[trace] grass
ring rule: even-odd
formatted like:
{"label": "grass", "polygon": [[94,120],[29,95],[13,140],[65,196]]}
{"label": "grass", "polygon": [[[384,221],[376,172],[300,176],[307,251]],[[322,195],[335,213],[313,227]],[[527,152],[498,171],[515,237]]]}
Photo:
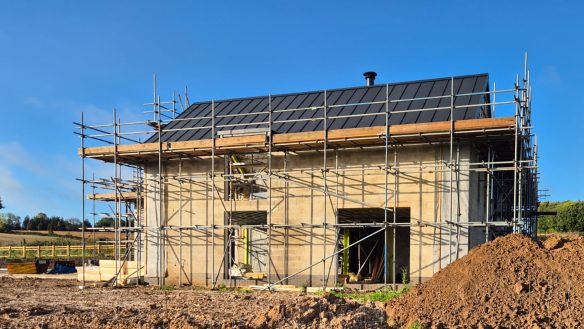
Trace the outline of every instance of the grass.
{"label": "grass", "polygon": [[220,292],[225,292],[230,290],[230,288],[229,288],[223,283],[220,284],[220,285],[216,287],[216,290]]}
{"label": "grass", "polygon": [[251,289],[246,287],[241,287],[236,290],[241,293],[248,294],[254,293],[255,292]]}
{"label": "grass", "polygon": [[23,244],[23,241],[27,245],[43,245],[52,242],[56,243],[64,238],[57,236],[36,235],[28,234],[6,233],[0,233],[0,246],[19,246]]}
{"label": "grass", "polygon": [[349,299],[356,300],[360,302],[386,302],[390,300],[398,297],[403,294],[407,292],[410,288],[409,286],[405,286],[398,290],[379,290],[372,292],[364,293],[366,292],[353,292],[347,293],[343,291],[334,291],[330,293],[336,296]]}
{"label": "grass", "polygon": [[[69,238],[73,238],[82,239],[82,231],[53,231],[52,235],[49,234],[48,230],[40,231],[14,230],[14,233],[23,234],[41,235],[42,236],[57,236]],[[87,240],[93,239],[94,233],[96,240],[103,240],[105,239],[114,240],[115,236],[115,232],[100,232],[86,231],[85,236]]]}
{"label": "grass", "polygon": [[[17,230],[10,233],[0,233],[0,246],[18,246],[25,245],[30,246],[55,244],[56,245],[64,245],[68,244],[73,245],[81,245],[82,232],[78,231],[55,231],[51,234],[47,231],[37,231]],[[114,240],[114,232],[95,232],[95,238],[97,241],[104,240]],[[93,243],[93,232],[85,232],[86,243],[90,244]]]}
{"label": "grass", "polygon": [[408,327],[408,329],[418,329],[422,328],[422,324],[418,321],[415,322]]}

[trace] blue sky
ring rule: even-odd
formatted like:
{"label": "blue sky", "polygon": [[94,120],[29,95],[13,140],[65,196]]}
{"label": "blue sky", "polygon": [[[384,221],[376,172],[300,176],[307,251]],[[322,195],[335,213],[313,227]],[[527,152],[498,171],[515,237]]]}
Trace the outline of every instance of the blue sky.
{"label": "blue sky", "polygon": [[[173,89],[188,87],[191,101],[362,85],[363,71],[376,70],[379,83],[487,72],[499,87],[511,87],[516,73],[521,73],[524,50],[529,52],[533,89],[533,115],[540,144],[542,187],[550,190],[551,200],[584,199],[584,140],[581,126],[584,118],[583,20],[584,5],[578,1],[411,1],[398,3],[394,1],[215,1],[211,2],[179,1],[2,1],[0,11],[0,193],[7,210],[22,216],[40,212],[67,217],[81,217],[80,202],[80,159],[75,155],[80,140],[73,134],[73,121],[78,120],[81,111],[96,123],[110,121],[113,107],[120,111],[123,119],[144,118],[142,104],[152,98],[152,73],[158,73],[160,95],[171,95]],[[99,174],[106,173],[96,165],[91,166]]]}

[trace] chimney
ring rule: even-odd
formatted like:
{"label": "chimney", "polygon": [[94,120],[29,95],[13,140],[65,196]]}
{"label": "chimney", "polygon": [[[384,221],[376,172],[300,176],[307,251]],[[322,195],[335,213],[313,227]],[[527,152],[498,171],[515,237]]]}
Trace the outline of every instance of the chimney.
{"label": "chimney", "polygon": [[365,78],[367,87],[368,86],[373,86],[374,84],[375,79],[377,75],[377,73],[372,71],[368,71],[363,74]]}

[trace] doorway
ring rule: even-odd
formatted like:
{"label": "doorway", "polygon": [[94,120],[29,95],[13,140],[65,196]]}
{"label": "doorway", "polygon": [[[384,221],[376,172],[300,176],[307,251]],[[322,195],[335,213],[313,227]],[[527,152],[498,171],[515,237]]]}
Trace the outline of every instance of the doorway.
{"label": "doorway", "polygon": [[235,211],[231,212],[225,212],[225,224],[243,226],[226,230],[225,239],[225,278],[230,277],[230,269],[234,268],[243,271],[261,273],[267,272],[268,258],[267,227],[260,227],[267,224],[267,211]]}
{"label": "doorway", "polygon": [[[343,208],[338,210],[337,217],[337,222],[344,225],[339,231],[339,248],[343,249],[350,246],[339,255],[339,277],[346,282],[353,283],[379,283],[384,282],[385,274],[388,282],[394,281],[400,283],[404,281],[404,276],[409,274],[410,242],[410,228],[406,226],[398,226],[395,230],[395,237],[393,228],[389,227],[386,231],[380,230],[386,218],[386,214],[383,208]],[[409,208],[396,208],[396,223],[408,223],[410,219]],[[394,218],[393,211],[387,211],[387,221],[392,223]],[[393,251],[394,241],[396,250],[395,255],[395,272],[393,264]]]}

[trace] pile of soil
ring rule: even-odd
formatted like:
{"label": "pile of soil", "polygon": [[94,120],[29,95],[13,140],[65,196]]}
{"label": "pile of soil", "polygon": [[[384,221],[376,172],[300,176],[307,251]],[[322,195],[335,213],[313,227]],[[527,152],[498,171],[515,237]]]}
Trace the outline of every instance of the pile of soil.
{"label": "pile of soil", "polygon": [[562,237],[553,235],[542,243],[538,243],[525,236],[514,234],[502,237],[474,249],[468,255],[453,263],[438,273],[430,280],[414,288],[404,295],[389,302],[387,306],[388,322],[392,327],[407,327],[419,322],[423,327],[472,328],[578,328],[584,326],[584,238],[577,236]]}
{"label": "pile of soil", "polygon": [[260,315],[248,324],[252,328],[328,328],[334,329],[351,328],[387,328],[387,321],[383,303],[371,303],[362,304],[358,302],[342,298],[338,298],[333,295],[328,294],[323,297],[312,297],[292,298],[272,307],[266,312]]}

